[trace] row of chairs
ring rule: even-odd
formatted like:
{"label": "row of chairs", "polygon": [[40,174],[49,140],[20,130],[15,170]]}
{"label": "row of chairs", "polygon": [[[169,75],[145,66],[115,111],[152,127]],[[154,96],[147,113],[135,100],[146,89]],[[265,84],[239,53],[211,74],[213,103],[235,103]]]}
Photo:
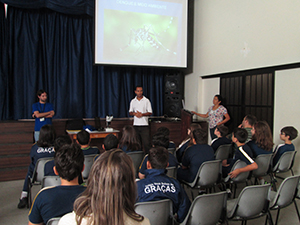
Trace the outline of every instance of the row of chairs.
{"label": "row of chairs", "polygon": [[[242,224],[246,224],[248,220],[257,218],[262,216],[266,216],[265,224],[273,224],[273,219],[270,210],[277,210],[275,225],[278,224],[280,210],[294,203],[298,218],[300,222],[299,212],[295,198],[297,194],[300,176],[292,176],[285,179],[280,186],[277,192],[273,191],[270,191],[271,187],[270,184],[248,186],[244,188],[236,199],[227,199],[227,191],[197,196],[193,201],[188,213],[181,225],[207,224],[228,223],[228,221],[242,221]],[[173,214],[173,208],[172,201],[168,199],[164,200],[138,203],[134,206],[137,213],[149,218],[151,224],[168,225],[172,225],[176,223]],[[54,218],[48,221],[47,225],[52,225],[57,224],[59,218]]]}

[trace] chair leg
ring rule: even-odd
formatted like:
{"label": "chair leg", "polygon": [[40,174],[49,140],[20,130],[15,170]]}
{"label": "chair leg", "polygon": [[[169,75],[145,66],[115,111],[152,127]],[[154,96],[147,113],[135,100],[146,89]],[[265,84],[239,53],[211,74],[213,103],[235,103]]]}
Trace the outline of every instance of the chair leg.
{"label": "chair leg", "polygon": [[294,173],[292,169],[291,168],[291,173],[293,177],[294,175]]}
{"label": "chair leg", "polygon": [[299,221],[300,221],[300,217],[298,207],[296,201],[294,200],[295,207]]}
{"label": "chair leg", "polygon": [[279,217],[280,209],[279,207],[276,218],[275,225],[277,225]]}
{"label": "chair leg", "polygon": [[269,221],[269,225],[273,225],[273,222],[271,214],[269,210],[268,211],[266,215],[265,225],[267,225],[268,220]]}
{"label": "chair leg", "polygon": [[234,197],[233,198],[237,197],[236,196],[237,184],[235,182],[234,187]]}

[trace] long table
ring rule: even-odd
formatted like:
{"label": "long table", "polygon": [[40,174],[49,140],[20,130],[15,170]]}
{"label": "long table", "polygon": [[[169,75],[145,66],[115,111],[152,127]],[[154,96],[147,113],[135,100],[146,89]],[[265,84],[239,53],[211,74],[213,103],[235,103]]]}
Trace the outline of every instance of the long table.
{"label": "long table", "polygon": [[[97,139],[105,138],[107,135],[112,134],[118,137],[118,133],[121,131],[117,130],[113,130],[111,131],[93,131],[89,132],[90,136],[91,139],[95,139],[99,138]],[[81,131],[79,130],[66,130],[66,132],[70,135],[72,139],[77,139],[77,133]]]}

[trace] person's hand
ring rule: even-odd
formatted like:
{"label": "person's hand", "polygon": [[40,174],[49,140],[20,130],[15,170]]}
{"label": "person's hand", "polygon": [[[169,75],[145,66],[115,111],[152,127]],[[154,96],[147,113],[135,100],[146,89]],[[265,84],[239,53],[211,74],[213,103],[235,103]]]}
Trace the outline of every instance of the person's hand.
{"label": "person's hand", "polygon": [[32,114],[32,118],[35,118],[35,114]]}
{"label": "person's hand", "polygon": [[191,111],[192,114],[196,114],[196,112],[195,111]]}
{"label": "person's hand", "polygon": [[241,124],[237,127],[239,128],[243,128],[242,124]]}
{"label": "person's hand", "polygon": [[141,112],[137,111],[135,114],[136,117],[141,118],[143,116]]}
{"label": "person's hand", "polygon": [[228,167],[230,165],[228,164],[226,159],[225,158],[222,162],[222,166],[224,167]]}
{"label": "person's hand", "polygon": [[230,177],[230,178],[234,178],[238,175],[240,174],[240,170],[239,169],[235,169],[235,170],[229,173]]}

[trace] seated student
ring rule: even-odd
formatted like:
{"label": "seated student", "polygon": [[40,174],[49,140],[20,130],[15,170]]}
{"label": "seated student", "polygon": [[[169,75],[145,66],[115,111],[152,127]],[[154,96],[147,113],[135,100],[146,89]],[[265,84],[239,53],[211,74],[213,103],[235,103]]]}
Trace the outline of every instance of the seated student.
{"label": "seated student", "polygon": [[[54,149],[56,152],[59,151],[62,146],[66,144],[72,144],[72,141],[69,135],[64,135],[56,138],[54,142]],[[44,169],[44,176],[55,176],[54,169],[53,171],[54,163],[54,159],[45,164]]]}
{"label": "seated student", "polygon": [[123,128],[123,132],[121,140],[119,145],[121,150],[122,150],[126,153],[128,153],[134,151],[142,151],[142,147],[138,136],[133,126],[129,125],[128,125]]}
{"label": "seated student", "polygon": [[18,205],[18,209],[27,207],[28,201],[28,177],[32,177],[36,163],[40,158],[53,157],[54,155],[54,148],[53,146],[56,135],[55,131],[52,125],[44,125],[40,130],[40,134],[39,139],[32,147],[30,152],[30,156],[31,162],[28,169],[27,175],[26,175],[23,187],[23,192],[22,190],[20,201]]}
{"label": "seated student", "polygon": [[226,126],[222,125],[217,125],[216,130],[215,128],[214,134],[218,137],[213,140],[212,139],[211,147],[214,149],[215,153],[219,146],[227,144],[231,144],[232,142],[226,136],[228,132],[228,128]]}
{"label": "seated student", "polygon": [[[258,167],[257,165],[252,158],[253,156],[252,152],[250,148],[246,143],[245,145],[246,139],[247,141],[248,134],[246,130],[242,128],[235,128],[235,129],[232,136],[232,140],[237,146],[238,147],[235,152],[233,159],[226,159],[222,161],[222,171],[223,177],[227,177],[228,175],[232,178],[234,178],[239,174],[243,172],[251,171],[257,169]],[[235,162],[239,159],[247,163],[247,166],[235,170],[231,172],[230,171]]]}
{"label": "seated student", "polygon": [[78,177],[83,170],[84,166],[84,158],[82,150],[78,144],[74,143],[74,144],[62,146],[60,150],[56,152],[54,157],[55,163],[54,170],[56,175],[59,175],[61,180],[61,185],[57,186],[49,187],[43,189],[38,193],[33,202],[33,204],[29,213],[29,225],[34,224],[47,224],[48,220],[54,217],[61,217],[67,213],[72,212],[73,208],[73,204],[75,200],[86,188],[78,184]]}
{"label": "seated student", "polygon": [[247,132],[248,133],[248,137],[246,141],[246,143],[250,140],[252,139],[252,129],[254,125],[257,121],[256,117],[253,115],[249,114],[245,116],[242,122],[238,127],[240,128],[244,128]]}
{"label": "seated student", "polygon": [[[105,137],[103,142],[102,147],[105,151],[107,151],[118,148],[119,144],[119,140],[118,139],[115,135],[111,134],[110,134]],[[94,157],[94,161],[96,161],[96,159],[101,155],[98,155]]]}
{"label": "seated student", "polygon": [[[167,149],[167,148],[169,144],[169,140],[165,135],[158,133],[157,133],[153,135],[152,139],[152,143],[153,147],[163,147]],[[145,177],[145,172],[147,169],[148,153],[144,158],[140,166],[139,170],[139,174],[138,174],[140,179],[144,179]],[[169,152],[169,157],[168,161],[169,163],[169,167],[173,167],[173,166],[177,167],[179,164],[175,156]]]}
{"label": "seated student", "polygon": [[250,147],[253,153],[253,157],[256,158],[258,155],[263,154],[271,154],[274,143],[273,145],[273,140],[271,131],[269,126],[266,121],[259,121],[254,124],[254,125],[252,129],[252,140],[246,143],[250,146]]}
{"label": "seated student", "polygon": [[78,133],[77,134],[77,138],[76,142],[80,145],[84,155],[99,154],[100,152],[98,148],[94,146],[95,147],[91,147],[90,144],[91,138],[90,140],[90,135],[87,131],[83,130],[82,130]]}
{"label": "seated student", "polygon": [[136,198],[137,189],[134,176],[134,170],[132,161],[130,157],[120,149],[103,152],[100,156],[94,163],[91,169],[87,184],[87,188],[78,199],[77,198],[74,204],[74,211],[63,216],[57,225],[86,225],[88,224],[95,225],[150,225],[149,219],[146,218],[136,213],[134,209]]}
{"label": "seated student", "polygon": [[[166,127],[159,127],[156,132],[156,133],[160,133],[164,134],[169,140],[170,130]],[[173,141],[169,141],[169,145],[168,148],[176,148],[176,146],[174,142]]]}
{"label": "seated student", "polygon": [[156,201],[166,199],[172,200],[173,204],[173,212],[177,214],[177,219],[179,223],[183,221],[189,210],[191,204],[189,199],[185,192],[184,188],[180,184],[177,180],[166,175],[165,170],[169,163],[168,162],[169,155],[167,150],[162,147],[156,147],[150,149],[148,156],[147,166],[147,170],[145,172],[145,179],[137,181],[138,193],[138,197],[137,202],[141,202]]}
{"label": "seated student", "polygon": [[193,132],[193,137],[192,142],[193,140],[194,145],[188,148],[185,153],[182,160],[182,165],[177,171],[177,179],[180,181],[185,180],[183,181],[191,182],[194,180],[202,163],[206,161],[214,160],[214,152],[211,146],[207,145],[206,142],[207,132],[201,129],[195,129]]}
{"label": "seated student", "polygon": [[284,141],[284,144],[282,144],[278,145],[274,152],[273,165],[276,165],[281,156],[284,152],[291,151],[295,151],[295,148],[292,142],[291,141],[295,139],[298,135],[298,131],[292,126],[285,126],[287,127],[283,127],[280,132],[280,139]]}
{"label": "seated student", "polygon": [[201,128],[200,124],[194,123],[192,123],[188,129],[187,132],[188,136],[184,139],[176,150],[176,155],[178,162],[182,162],[182,159],[185,152],[187,148],[193,145],[192,136],[192,132],[196,129],[197,129]]}

